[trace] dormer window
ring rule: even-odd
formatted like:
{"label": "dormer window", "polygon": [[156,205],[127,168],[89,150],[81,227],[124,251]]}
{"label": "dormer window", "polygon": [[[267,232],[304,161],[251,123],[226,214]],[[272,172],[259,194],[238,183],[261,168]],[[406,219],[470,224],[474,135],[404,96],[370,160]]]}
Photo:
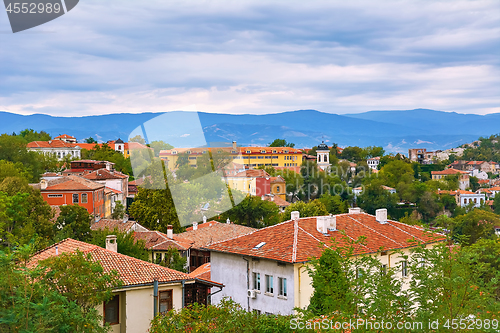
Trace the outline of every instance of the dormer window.
{"label": "dormer window", "polygon": [[232,154],[236,154],[237,152],[234,150],[231,151]]}
{"label": "dormer window", "polygon": [[249,154],[252,152],[249,150],[247,150],[246,153]]}
{"label": "dormer window", "polygon": [[177,154],[177,151],[174,150],[173,152],[172,150],[172,154]]}
{"label": "dormer window", "polygon": [[191,151],[189,150],[188,149],[187,154],[191,154]]}
{"label": "dormer window", "polygon": [[266,153],[266,150],[261,150],[261,153],[264,154]]}
{"label": "dormer window", "polygon": [[288,150],[284,150],[285,155],[287,152],[288,154]]}
{"label": "dormer window", "polygon": [[275,150],[271,151],[275,154],[278,152]]}

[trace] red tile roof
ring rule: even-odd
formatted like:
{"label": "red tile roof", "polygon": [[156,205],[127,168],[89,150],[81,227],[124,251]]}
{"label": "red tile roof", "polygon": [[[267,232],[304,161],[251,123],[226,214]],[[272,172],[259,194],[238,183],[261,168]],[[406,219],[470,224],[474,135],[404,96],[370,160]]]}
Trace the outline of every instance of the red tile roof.
{"label": "red tile roof", "polygon": [[434,175],[451,175],[459,173],[460,174],[468,174],[468,172],[454,169],[448,168],[450,169],[448,169],[441,171],[431,171],[431,174]]}
{"label": "red tile roof", "polygon": [[192,272],[188,274],[190,276],[194,278],[197,278],[205,280],[210,280],[211,278],[211,266],[209,262],[202,265],[197,268]]}
{"label": "red tile roof", "polygon": [[[137,223],[136,221],[130,220],[125,221],[122,219],[118,220],[114,219],[100,219],[100,220],[91,225],[91,230],[102,230],[107,229],[111,231],[115,229],[115,228],[119,230],[121,232],[127,232],[131,230]],[[140,227],[145,229],[146,230],[145,228],[139,225]]]}
{"label": "red tile roof", "polygon": [[74,148],[76,144],[72,143],[68,143],[64,141],[60,140],[52,140],[48,141],[34,141],[27,144],[27,148]]}
{"label": "red tile roof", "polygon": [[78,176],[70,175],[72,176],[66,176],[62,177],[52,180],[48,181],[47,187],[44,191],[49,191],[70,190],[95,190],[106,187],[105,185],[89,180],[83,178]]}
{"label": "red tile roof", "polygon": [[263,200],[275,203],[277,206],[282,207],[286,207],[290,205],[290,203],[280,197],[276,195],[273,196],[269,195],[266,195],[262,196],[262,198]]}
{"label": "red tile roof", "polygon": [[54,138],[55,139],[76,139],[75,137],[65,134],[61,135],[60,135]]}
{"label": "red tile roof", "polygon": [[104,168],[91,172],[86,174],[81,177],[92,180],[97,180],[116,179],[123,179],[128,178],[128,176],[122,173],[117,171],[111,172]]}
{"label": "red tile roof", "polygon": [[271,183],[282,183],[286,181],[280,176],[276,176],[278,177],[271,177],[270,179]]}
{"label": "red tile roof", "polygon": [[256,229],[240,225],[216,222],[217,223],[210,223],[208,227],[205,227],[203,223],[198,225],[198,230],[191,230],[178,234],[174,234],[174,240],[182,240],[194,243],[190,247],[197,248],[203,248],[213,243],[248,234],[256,230]]}
{"label": "red tile roof", "polygon": [[[208,227],[210,227],[221,222],[213,221],[209,221],[204,223],[198,224],[198,229]],[[193,226],[186,228],[186,231],[190,231],[193,230]]]}
{"label": "red tile roof", "polygon": [[[305,217],[295,221],[291,220],[272,226],[257,230],[249,234],[213,244],[207,247],[210,251],[224,252],[263,258],[292,263],[305,262],[309,261],[311,257],[318,257],[322,254],[321,244],[332,245],[332,237],[340,245],[347,245],[343,236],[337,231],[329,231],[327,236],[316,229],[316,217]],[[350,239],[357,239],[361,236],[367,237],[365,245],[355,247],[355,254],[374,253],[383,248],[387,250],[411,247],[409,241],[413,239],[427,243],[446,240],[443,235],[434,235],[425,231],[422,227],[408,225],[394,221],[389,221],[385,225],[377,222],[375,216],[363,213],[358,214],[344,214],[336,215],[337,230],[343,230]],[[255,246],[262,242],[266,243],[256,250]]]}
{"label": "red tile roof", "polygon": [[136,240],[143,239],[146,243],[145,247],[149,250],[165,251],[173,247],[179,250],[186,250],[190,248],[193,242],[184,239],[180,239],[174,235],[174,239],[170,239],[164,233],[157,231],[138,231],[134,233],[134,237]]}
{"label": "red tile roof", "polygon": [[253,170],[248,170],[240,172],[233,176],[231,177],[239,177],[254,178],[259,177],[270,178],[270,175],[265,171],[261,169],[251,169]]}
{"label": "red tile roof", "polygon": [[92,260],[99,262],[102,266],[105,272],[117,271],[125,286],[134,286],[148,284],[152,284],[155,279],[161,283],[185,280],[193,280],[193,278],[186,274],[178,271],[131,257],[90,244],[68,238],[45,249],[35,254],[30,261],[29,266],[35,266],[39,261],[56,255],[56,246],[59,253],[80,251],[91,255]]}

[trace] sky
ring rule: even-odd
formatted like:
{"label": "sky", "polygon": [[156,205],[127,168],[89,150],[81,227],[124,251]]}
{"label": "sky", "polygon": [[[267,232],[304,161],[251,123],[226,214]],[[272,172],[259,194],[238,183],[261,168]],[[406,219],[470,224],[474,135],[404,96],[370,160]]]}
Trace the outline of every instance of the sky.
{"label": "sky", "polygon": [[440,1],[419,0],[279,1],[270,0],[206,1],[189,0],[179,1],[82,0],[72,11],[46,24],[13,34],[5,11],[0,10],[0,110],[22,114],[42,113],[57,116],[77,116],[127,112],[132,113],[182,110],[240,114],[245,113],[261,114],[306,109],[341,114],[380,110],[404,110],[420,108],[478,114],[500,112],[500,0],[464,1],[460,0]]}

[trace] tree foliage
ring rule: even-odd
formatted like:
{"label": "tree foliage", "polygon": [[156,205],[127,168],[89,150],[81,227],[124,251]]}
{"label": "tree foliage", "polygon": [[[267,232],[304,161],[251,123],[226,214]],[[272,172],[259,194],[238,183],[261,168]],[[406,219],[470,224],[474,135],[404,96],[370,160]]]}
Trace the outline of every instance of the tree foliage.
{"label": "tree foliage", "polygon": [[273,142],[268,144],[269,147],[287,147],[294,148],[295,146],[295,144],[294,143],[290,143],[288,142],[284,139],[275,139]]}
{"label": "tree foliage", "polygon": [[67,205],[65,206],[60,206],[60,213],[54,225],[55,238],[56,242],[66,238],[71,238],[76,240],[85,241],[89,240],[91,236],[91,229],[90,229],[92,218],[85,207],[77,205]]}
{"label": "tree foliage", "polygon": [[141,260],[148,261],[149,259],[149,255],[147,250],[146,245],[144,240],[136,240],[132,231],[128,233],[120,231],[116,228],[112,230],[106,229],[100,230],[91,230],[91,236],[88,242],[92,244],[97,245],[103,248],[106,248],[106,237],[109,235],[115,235],[117,238],[117,251],[122,254],[130,256]]}
{"label": "tree foliage", "polygon": [[304,217],[323,216],[328,215],[328,212],[325,206],[318,198],[307,203],[300,201],[294,203],[288,206],[285,210],[281,215],[281,221],[286,221],[291,219],[291,212],[295,211],[299,211],[300,217]]}

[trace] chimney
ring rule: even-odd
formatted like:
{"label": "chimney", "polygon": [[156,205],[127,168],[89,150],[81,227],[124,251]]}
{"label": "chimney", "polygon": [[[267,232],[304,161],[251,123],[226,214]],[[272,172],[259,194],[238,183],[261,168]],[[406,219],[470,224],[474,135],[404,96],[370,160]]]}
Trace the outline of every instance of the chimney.
{"label": "chimney", "polygon": [[232,141],[232,149],[235,150],[237,149],[237,145],[236,141]]}
{"label": "chimney", "polygon": [[298,220],[300,217],[300,212],[298,211],[292,211],[291,214],[291,220]]}
{"label": "chimney", "polygon": [[43,179],[41,179],[40,184],[40,186],[41,190],[45,190],[46,189],[48,184],[47,185],[47,180]]}
{"label": "chimney", "polygon": [[317,216],[316,219],[316,224],[318,232],[325,234],[328,232],[327,227],[327,217],[325,216]]}
{"label": "chimney", "polygon": [[115,235],[108,235],[106,238],[106,249],[115,252],[117,252],[117,236]]}
{"label": "chimney", "polygon": [[198,228],[198,222],[193,222],[193,230],[197,230]]}
{"label": "chimney", "polygon": [[203,223],[206,223],[207,221],[207,217],[205,216],[203,216]]}
{"label": "chimney", "polygon": [[226,223],[229,224],[231,223],[229,218],[227,218]]}
{"label": "chimney", "polygon": [[359,214],[361,213],[361,209],[358,207],[354,207],[356,208],[349,208],[349,214]]}
{"label": "chimney", "polygon": [[327,225],[327,229],[332,230],[330,231],[336,230],[336,216],[335,216],[331,214],[327,217],[328,222]]}
{"label": "chimney", "polygon": [[377,209],[376,212],[376,219],[379,223],[383,224],[387,223],[387,209],[383,208],[385,209]]}
{"label": "chimney", "polygon": [[168,225],[167,228],[167,236],[169,239],[173,239],[173,227],[172,225]]}

